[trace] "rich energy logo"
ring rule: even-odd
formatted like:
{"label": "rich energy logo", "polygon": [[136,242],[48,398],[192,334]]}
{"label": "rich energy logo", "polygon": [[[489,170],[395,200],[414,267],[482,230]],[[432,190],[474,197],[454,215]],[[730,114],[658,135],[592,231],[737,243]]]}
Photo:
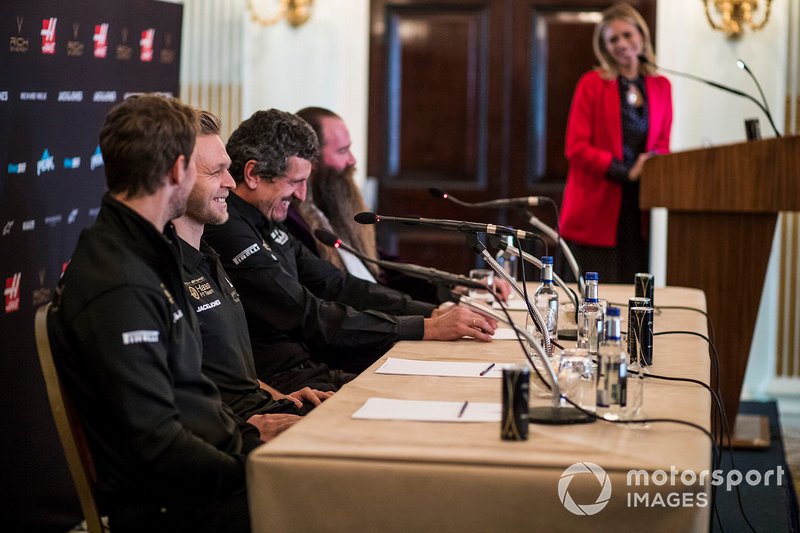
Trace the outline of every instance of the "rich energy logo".
{"label": "rich energy logo", "polygon": [[170,64],[174,62],[175,58],[175,51],[171,48],[172,36],[170,33],[166,33],[164,40],[164,46],[160,52],[160,61],[164,64]]}
{"label": "rich energy logo", "polygon": [[67,43],[67,55],[71,57],[81,57],[84,53],[84,43],[78,40],[79,27],[79,23],[74,22],[72,26],[73,32],[73,40],[69,40]]}
{"label": "rich energy logo", "polygon": [[126,28],[121,29],[121,44],[118,45],[116,49],[116,56],[118,60],[130,60],[132,53],[132,47],[127,44],[129,30]]}
{"label": "rich energy logo", "polygon": [[30,46],[29,39],[24,37],[21,35],[24,18],[21,16],[16,16],[17,30],[17,35],[10,37],[9,50],[13,53],[24,53],[28,52]]}
{"label": "rich energy logo", "polygon": [[107,53],[108,44],[107,46],[108,28],[109,26],[106,22],[95,26],[93,38],[94,46],[94,58],[106,58]]}
{"label": "rich energy logo", "polygon": [[3,227],[2,232],[2,236],[6,236],[10,234],[12,229],[15,222],[14,220],[8,220]]}
{"label": "rich energy logo", "polygon": [[10,277],[6,278],[5,288],[4,292],[5,298],[5,312],[8,313],[14,312],[19,310],[20,300],[20,295],[21,273],[17,272]]}
{"label": "rich energy logo", "polygon": [[39,176],[45,172],[55,171],[54,157],[50,154],[48,149],[45,149],[40,160],[37,163],[37,176]]}
{"label": "rich energy logo", "polygon": [[46,270],[42,268],[38,271],[40,283],[39,287],[33,291],[32,302],[34,307],[38,307],[50,301],[52,297],[52,290],[44,285]]}
{"label": "rich energy logo", "polygon": [[23,174],[26,172],[27,162],[20,162],[18,163],[8,163],[7,170],[9,174]]}
{"label": "rich energy logo", "polygon": [[0,101],[5,102],[9,100],[9,92],[7,91],[0,91]]}
{"label": "rich energy logo", "polygon": [[155,29],[151,28],[141,31],[140,48],[141,46],[140,55],[140,60],[143,62],[148,62],[152,61],[153,55],[153,45],[155,34]]}
{"label": "rich energy logo", "polygon": [[104,166],[104,163],[99,145],[96,148],[96,149],[90,159],[90,170],[94,171],[97,168]]}
{"label": "rich energy logo", "polygon": [[67,219],[67,223],[69,224],[73,224],[76,220],[79,213],[79,209],[77,208],[73,208],[68,215]]}
{"label": "rich energy logo", "polygon": [[56,30],[57,18],[51,17],[51,18],[42,20],[42,29],[40,33],[42,37],[42,54],[55,54],[56,44]]}
{"label": "rich energy logo", "polygon": [[22,230],[23,232],[34,231],[35,229],[35,221],[36,220],[32,219],[30,220],[26,220],[22,222]]}

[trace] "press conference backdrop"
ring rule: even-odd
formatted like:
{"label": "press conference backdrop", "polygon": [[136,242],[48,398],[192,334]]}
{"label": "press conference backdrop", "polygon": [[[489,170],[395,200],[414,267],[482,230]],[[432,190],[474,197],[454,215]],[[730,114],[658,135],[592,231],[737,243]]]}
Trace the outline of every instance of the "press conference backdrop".
{"label": "press conference backdrop", "polygon": [[74,248],[81,230],[92,224],[97,215],[105,184],[103,161],[98,144],[98,132],[107,111],[132,93],[154,91],[178,96],[182,6],[147,0],[3,0],[0,6],[0,276],[4,289],[4,309],[0,316],[0,372],[2,471],[0,502],[2,529],[18,531],[65,531],[80,521],[81,514],[50,414],[34,344],[33,321],[35,308],[49,301]]}

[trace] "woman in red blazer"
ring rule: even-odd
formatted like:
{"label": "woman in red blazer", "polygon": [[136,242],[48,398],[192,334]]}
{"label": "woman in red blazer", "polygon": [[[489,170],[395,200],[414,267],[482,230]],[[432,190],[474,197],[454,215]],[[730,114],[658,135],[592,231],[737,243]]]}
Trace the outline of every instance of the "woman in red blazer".
{"label": "woman in red blazer", "polygon": [[[583,75],[576,86],[568,120],[565,152],[569,165],[560,218],[561,235],[568,240],[583,271],[598,271],[603,282],[633,283],[634,273],[648,271],[647,221],[638,208],[639,179],[644,161],[654,154],[668,152],[672,119],[671,86],[667,79],[656,74],[649,31],[640,14],[627,3],[619,3],[606,10],[594,33],[593,47],[601,66]],[[639,55],[645,56],[650,63],[640,62]]]}

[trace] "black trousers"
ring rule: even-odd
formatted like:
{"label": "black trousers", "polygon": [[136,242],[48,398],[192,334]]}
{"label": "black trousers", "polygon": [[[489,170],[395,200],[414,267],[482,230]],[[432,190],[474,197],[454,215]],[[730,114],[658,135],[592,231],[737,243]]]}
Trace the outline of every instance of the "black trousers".
{"label": "black trousers", "polygon": [[250,533],[250,518],[246,491],[242,490],[225,498],[183,507],[178,506],[161,508],[149,505],[138,506],[127,504],[113,506],[108,510],[110,530],[116,533],[177,533],[181,532],[194,533]]}

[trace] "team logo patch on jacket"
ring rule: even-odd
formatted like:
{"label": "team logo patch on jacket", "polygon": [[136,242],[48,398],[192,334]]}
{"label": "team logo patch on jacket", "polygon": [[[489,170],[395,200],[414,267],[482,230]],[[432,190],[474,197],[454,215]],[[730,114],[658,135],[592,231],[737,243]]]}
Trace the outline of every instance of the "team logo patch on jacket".
{"label": "team logo patch on jacket", "polygon": [[125,345],[148,343],[155,343],[159,342],[159,331],[155,330],[133,330],[135,331],[123,332],[122,335],[122,340]]}
{"label": "team logo patch on jacket", "polygon": [[288,234],[279,228],[275,228],[270,234],[270,236],[276,244],[283,246],[289,239]]}
{"label": "team logo patch on jacket", "polygon": [[235,265],[239,265],[246,259],[261,249],[258,243],[254,243],[234,257],[233,257],[232,261]]}

